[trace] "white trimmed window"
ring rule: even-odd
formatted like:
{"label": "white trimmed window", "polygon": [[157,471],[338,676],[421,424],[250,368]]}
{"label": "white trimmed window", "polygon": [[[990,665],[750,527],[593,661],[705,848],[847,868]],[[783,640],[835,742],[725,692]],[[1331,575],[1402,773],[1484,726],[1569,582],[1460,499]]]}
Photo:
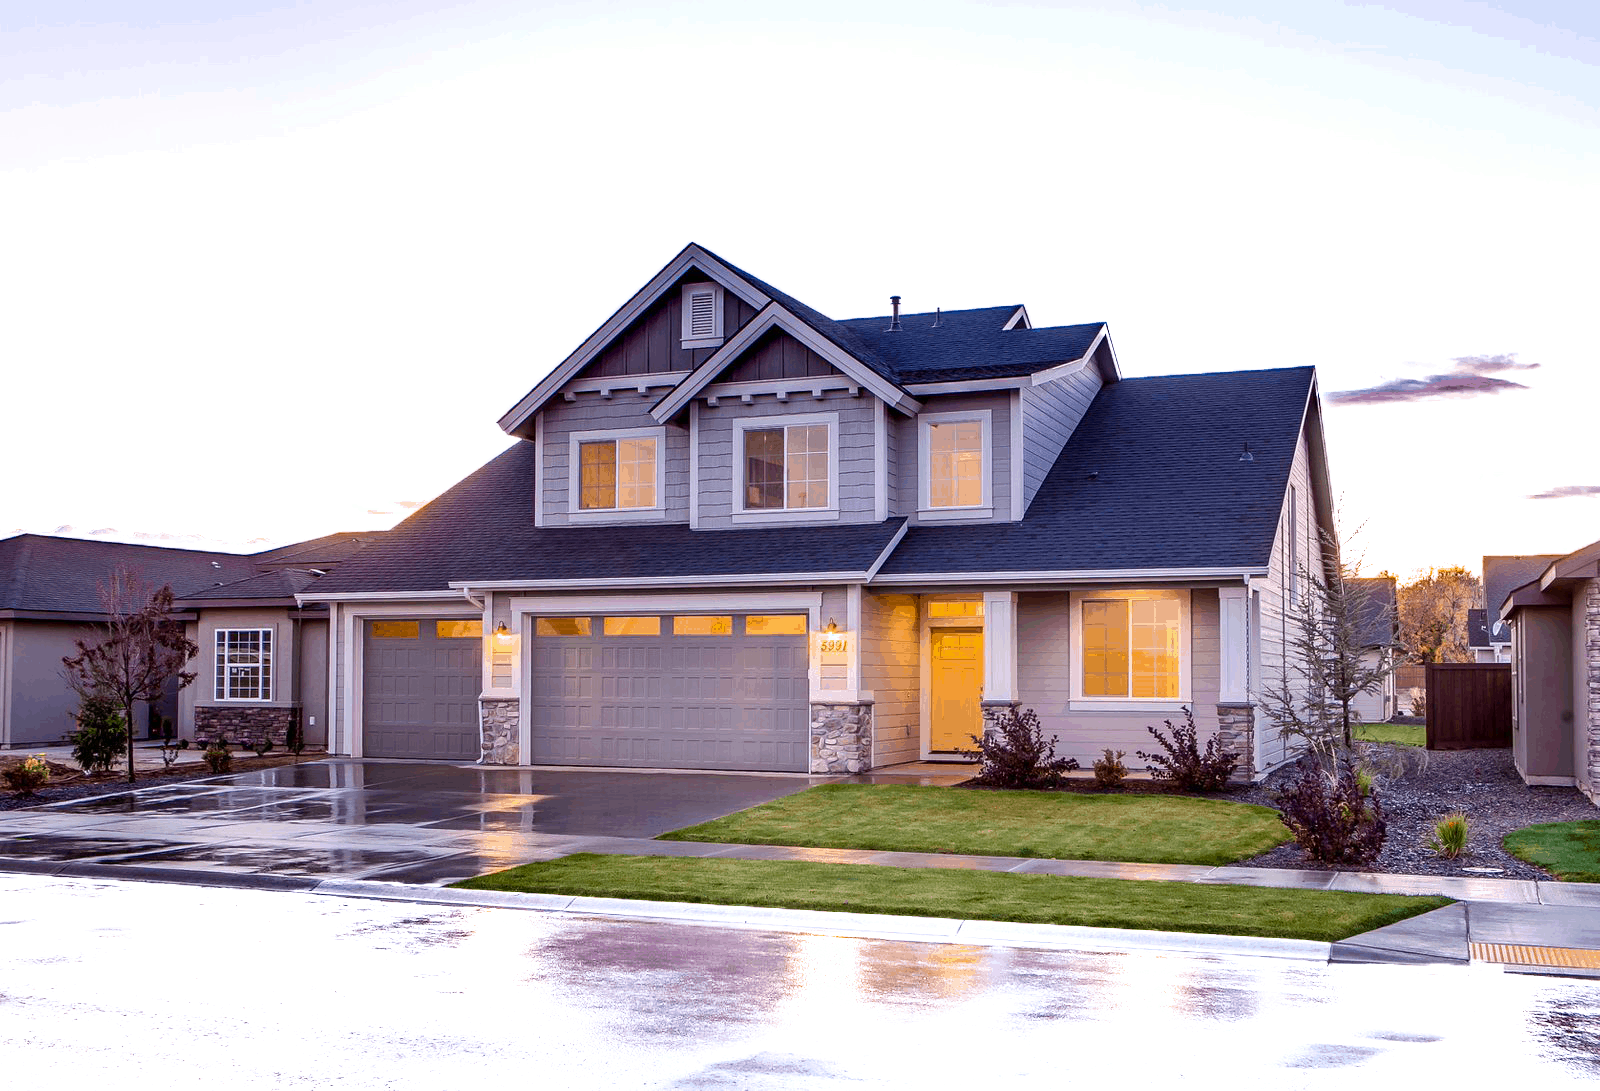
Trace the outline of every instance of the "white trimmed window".
{"label": "white trimmed window", "polygon": [[805,511],[836,511],[837,467],[834,451],[838,415],[830,413],[744,419],[736,422],[735,441],[743,463],[737,511],[745,513],[775,513]]}
{"label": "white trimmed window", "polygon": [[1073,678],[1073,699],[1088,702],[1177,702],[1189,699],[1190,630],[1189,591],[1118,590],[1075,593],[1072,597],[1071,662]]}
{"label": "white trimmed window", "polygon": [[682,292],[681,342],[684,349],[719,347],[724,340],[723,321],[723,288],[712,281],[683,285]]}
{"label": "white trimmed window", "polygon": [[663,473],[664,433],[663,429],[639,429],[620,432],[580,432],[571,434],[569,452],[571,463],[569,511],[575,514],[595,514],[655,511],[661,508],[661,485]]}
{"label": "white trimmed window", "polygon": [[215,699],[222,701],[271,701],[273,633],[270,629],[218,629],[215,633],[216,666],[215,679]]}
{"label": "white trimmed window", "polygon": [[992,413],[988,409],[973,412],[923,414],[919,419],[919,508],[925,515],[980,516],[992,513],[990,453],[992,449]]}

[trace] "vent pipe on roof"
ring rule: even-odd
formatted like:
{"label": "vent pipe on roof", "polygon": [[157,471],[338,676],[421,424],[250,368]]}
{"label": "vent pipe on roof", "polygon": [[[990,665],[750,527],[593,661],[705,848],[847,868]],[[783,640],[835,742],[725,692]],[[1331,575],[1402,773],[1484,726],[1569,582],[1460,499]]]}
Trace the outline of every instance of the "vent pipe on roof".
{"label": "vent pipe on roof", "polygon": [[1244,462],[1254,462],[1254,456],[1249,447],[1247,442],[1243,444],[1243,450],[1237,461]]}
{"label": "vent pipe on roof", "polygon": [[902,328],[900,320],[900,307],[901,297],[898,295],[892,295],[890,299],[892,307],[892,312],[891,323],[887,330],[891,331],[900,331]]}
{"label": "vent pipe on roof", "polygon": [[935,329],[942,325],[942,308],[936,307],[935,319],[932,325]]}

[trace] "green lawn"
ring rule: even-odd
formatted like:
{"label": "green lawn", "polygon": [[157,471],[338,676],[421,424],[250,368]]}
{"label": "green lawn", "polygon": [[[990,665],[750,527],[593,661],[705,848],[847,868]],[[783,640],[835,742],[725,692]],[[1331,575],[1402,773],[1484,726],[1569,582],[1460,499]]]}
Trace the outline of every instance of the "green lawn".
{"label": "green lawn", "polygon": [[1425,725],[1421,724],[1366,723],[1354,726],[1355,739],[1383,743],[1393,743],[1421,748],[1425,747]]}
{"label": "green lawn", "polygon": [[1000,791],[897,785],[827,784],[712,821],[665,834],[661,839],[672,840],[1138,862],[1222,865],[1254,856],[1291,838],[1271,808],[1175,795],[1085,794],[1070,792]]}
{"label": "green lawn", "polygon": [[463,888],[670,901],[976,919],[1336,941],[1449,904],[1451,899],[1165,882],[1077,878],[992,872],[770,861],[578,854],[547,862],[531,864],[453,884]]}
{"label": "green lawn", "polygon": [[1503,847],[1514,856],[1548,870],[1562,880],[1576,882],[1600,882],[1600,820],[1584,820],[1572,822],[1535,825],[1511,832],[1503,838]]}

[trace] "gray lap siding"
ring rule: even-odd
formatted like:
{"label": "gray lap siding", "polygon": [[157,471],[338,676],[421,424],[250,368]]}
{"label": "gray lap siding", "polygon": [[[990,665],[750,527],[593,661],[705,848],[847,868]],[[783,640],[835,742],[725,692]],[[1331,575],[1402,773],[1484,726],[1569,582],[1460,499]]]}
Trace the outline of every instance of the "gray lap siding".
{"label": "gray lap siding", "polygon": [[[543,410],[539,419],[544,480],[537,485],[545,526],[560,526],[579,521],[569,518],[571,449],[571,437],[574,432],[660,428],[648,411],[662,389],[653,388],[654,397],[639,396],[635,390],[621,389],[607,399],[595,392],[578,393],[576,402],[553,401]],[[665,522],[688,522],[690,437],[686,428],[675,422],[664,427],[665,452],[661,493]]]}

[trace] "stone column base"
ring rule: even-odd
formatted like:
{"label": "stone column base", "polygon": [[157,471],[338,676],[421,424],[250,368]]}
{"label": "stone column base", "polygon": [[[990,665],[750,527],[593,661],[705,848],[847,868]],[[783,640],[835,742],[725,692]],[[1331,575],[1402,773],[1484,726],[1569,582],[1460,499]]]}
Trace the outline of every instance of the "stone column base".
{"label": "stone column base", "polygon": [[1009,723],[1011,715],[1022,703],[1018,701],[980,701],[984,737],[987,739],[1001,732],[1002,726]]}
{"label": "stone column base", "polygon": [[864,772],[872,767],[873,704],[864,703],[812,703],[811,708],[810,742],[811,746],[810,769],[811,774],[851,774]]}
{"label": "stone column base", "polygon": [[479,764],[508,765],[520,765],[519,728],[520,699],[516,698],[480,698],[481,730],[480,737],[481,749]]}
{"label": "stone column base", "polygon": [[1219,725],[1217,736],[1218,748],[1234,756],[1239,761],[1232,778],[1236,781],[1251,782],[1255,776],[1253,743],[1255,720],[1255,712],[1253,704],[1247,702],[1237,703],[1220,703],[1216,706]]}
{"label": "stone column base", "polygon": [[194,741],[202,748],[219,738],[245,749],[254,749],[263,739],[279,749],[286,745],[290,728],[299,726],[301,711],[298,707],[239,706],[196,706]]}

